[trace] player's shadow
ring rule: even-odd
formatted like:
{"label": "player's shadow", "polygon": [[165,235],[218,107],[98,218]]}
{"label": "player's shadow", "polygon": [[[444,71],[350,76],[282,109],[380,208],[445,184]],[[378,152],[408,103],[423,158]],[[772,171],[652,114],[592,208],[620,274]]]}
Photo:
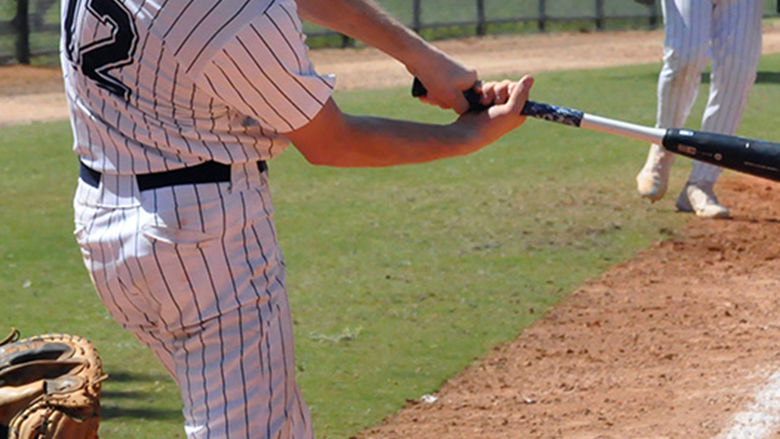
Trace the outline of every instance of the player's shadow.
{"label": "player's shadow", "polygon": [[780,72],[758,71],[757,76],[756,83],[770,83],[775,84],[780,83]]}
{"label": "player's shadow", "polygon": [[131,408],[114,406],[110,406],[103,403],[101,405],[101,417],[105,420],[110,419],[123,418],[128,419],[169,420],[173,421],[183,419],[181,409],[159,409]]}
{"label": "player's shadow", "polygon": [[131,382],[152,383],[169,380],[171,379],[166,375],[144,374],[123,371],[110,373],[108,379],[104,384],[101,393],[101,414],[103,419],[122,418],[168,420],[182,420],[182,413],[180,408],[172,409],[148,408],[132,408],[124,407],[121,401],[153,400],[154,396],[153,392],[129,390],[119,390],[110,383],[127,383]]}
{"label": "player's shadow", "polygon": [[[780,83],[780,72],[764,71],[757,72],[756,83],[771,84],[776,84]],[[702,74],[702,84],[710,84],[710,72],[708,71],[703,73]]]}
{"label": "player's shadow", "polygon": [[729,221],[738,222],[748,224],[760,224],[764,223],[769,224],[780,224],[780,218],[774,217],[765,217],[745,216],[737,214],[729,218]]}

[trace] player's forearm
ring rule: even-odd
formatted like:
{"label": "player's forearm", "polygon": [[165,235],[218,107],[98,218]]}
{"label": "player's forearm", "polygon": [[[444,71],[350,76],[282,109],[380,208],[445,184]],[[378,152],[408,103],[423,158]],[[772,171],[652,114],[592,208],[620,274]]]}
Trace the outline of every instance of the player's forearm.
{"label": "player's forearm", "polygon": [[482,104],[491,106],[484,112],[463,114],[451,124],[443,125],[428,124],[366,116],[356,116],[343,114],[331,98],[312,120],[306,124],[286,134],[308,161],[314,164],[342,167],[374,167],[427,162],[439,159],[472,153],[489,144],[521,125],[525,119],[521,113],[534,79],[526,76],[520,82],[506,81],[482,84]]}
{"label": "player's forearm", "polygon": [[333,137],[322,140],[328,145],[315,145],[311,149],[295,144],[312,164],[339,167],[377,167],[428,162],[444,158],[468,154],[487,144],[487,141],[482,139],[477,131],[461,124],[436,125],[364,116],[344,115],[342,120],[344,125],[333,131]]}
{"label": "player's forearm", "polygon": [[384,52],[405,64],[409,70],[413,70],[419,59],[427,53],[437,50],[386,12],[372,0],[297,0],[298,10],[302,18],[324,27],[331,29],[361,41]]}

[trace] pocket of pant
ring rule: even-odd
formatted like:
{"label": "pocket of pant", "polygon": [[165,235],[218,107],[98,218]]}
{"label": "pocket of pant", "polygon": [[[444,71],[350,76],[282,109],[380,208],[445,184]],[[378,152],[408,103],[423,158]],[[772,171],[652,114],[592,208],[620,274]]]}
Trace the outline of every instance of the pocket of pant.
{"label": "pocket of pant", "polygon": [[181,247],[200,247],[217,240],[220,237],[210,234],[204,233],[200,231],[187,229],[180,229],[163,226],[148,225],[143,227],[142,232],[145,237],[150,240],[164,243]]}
{"label": "pocket of pant", "polygon": [[74,225],[74,229],[73,234],[75,240],[79,248],[83,260],[85,264],[89,264],[92,257],[92,249],[88,241],[89,237],[88,228],[89,230],[89,225],[78,221],[76,221]]}
{"label": "pocket of pant", "polygon": [[74,227],[73,235],[76,241],[79,245],[83,245],[84,241],[84,237],[87,227],[87,225],[79,222],[75,222]]}

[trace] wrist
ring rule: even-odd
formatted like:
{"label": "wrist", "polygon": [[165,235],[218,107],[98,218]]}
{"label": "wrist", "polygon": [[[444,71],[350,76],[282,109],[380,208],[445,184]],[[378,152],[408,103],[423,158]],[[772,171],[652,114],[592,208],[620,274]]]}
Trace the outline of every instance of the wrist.
{"label": "wrist", "polygon": [[436,71],[437,60],[443,56],[442,52],[437,48],[426,41],[419,38],[412,38],[405,42],[402,48],[403,53],[400,59],[404,64],[408,72],[416,77],[425,77],[427,72]]}
{"label": "wrist", "polygon": [[482,125],[478,120],[485,115],[473,114],[466,114],[461,116],[455,121],[447,126],[449,131],[448,142],[451,145],[455,145],[459,155],[467,155],[482,148],[490,143],[490,137],[481,129]]}

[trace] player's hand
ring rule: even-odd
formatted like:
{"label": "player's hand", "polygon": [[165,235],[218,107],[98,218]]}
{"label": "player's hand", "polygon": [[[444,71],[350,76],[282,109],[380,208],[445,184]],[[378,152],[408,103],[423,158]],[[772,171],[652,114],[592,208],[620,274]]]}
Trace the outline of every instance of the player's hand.
{"label": "player's hand", "polygon": [[425,51],[423,59],[419,62],[407,65],[407,69],[425,85],[428,91],[426,96],[420,97],[420,101],[446,109],[451,109],[461,115],[469,110],[469,105],[462,92],[469,89],[477,82],[477,72],[473,69],[466,67],[443,52],[433,48],[432,51]]}
{"label": "player's hand", "polygon": [[474,86],[474,90],[480,95],[480,103],[485,106],[488,107],[495,105],[501,105],[506,103],[514,89],[518,87],[520,83],[508,80],[504,80],[497,82],[479,82]]}
{"label": "player's hand", "polygon": [[477,130],[479,143],[490,144],[504,135],[523,124],[527,118],[520,113],[529,97],[529,93],[534,81],[533,77],[525,76],[519,81],[515,82],[511,81],[489,82],[477,84],[476,91],[481,94],[481,103],[490,107],[485,111],[478,113],[466,113],[461,116],[456,123]]}

